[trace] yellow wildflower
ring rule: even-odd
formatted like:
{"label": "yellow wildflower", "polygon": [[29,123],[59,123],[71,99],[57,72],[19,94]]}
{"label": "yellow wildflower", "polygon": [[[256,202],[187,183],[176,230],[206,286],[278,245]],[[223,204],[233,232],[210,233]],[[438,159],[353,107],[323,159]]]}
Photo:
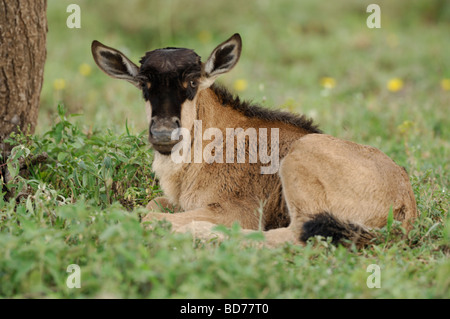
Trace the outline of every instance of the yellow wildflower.
{"label": "yellow wildflower", "polygon": [[389,80],[387,84],[387,89],[392,92],[396,92],[400,91],[403,87],[404,85],[403,81],[399,78],[394,78],[390,80]]}
{"label": "yellow wildflower", "polygon": [[55,80],[54,80],[53,84],[53,88],[57,91],[60,91],[65,89],[66,85],[66,81],[63,79],[59,78]]}
{"label": "yellow wildflower", "polygon": [[212,38],[212,33],[206,30],[202,30],[204,31],[200,31],[197,36],[200,42],[204,43],[208,43],[211,42]]}
{"label": "yellow wildflower", "polygon": [[445,78],[441,80],[441,88],[446,91],[450,91],[450,78]]}
{"label": "yellow wildflower", "polygon": [[404,134],[408,133],[414,125],[414,122],[407,120],[406,120],[401,124],[397,127],[399,133]]}
{"label": "yellow wildflower", "polygon": [[243,79],[239,79],[235,81],[233,86],[236,91],[241,92],[246,90],[248,86],[248,84],[247,80]]}
{"label": "yellow wildflower", "polygon": [[84,63],[80,65],[79,70],[80,74],[86,77],[90,75],[92,70],[91,66],[89,64],[85,63]]}
{"label": "yellow wildflower", "polygon": [[336,86],[336,82],[334,78],[330,77],[323,77],[320,79],[320,83],[324,88],[328,89],[332,89]]}

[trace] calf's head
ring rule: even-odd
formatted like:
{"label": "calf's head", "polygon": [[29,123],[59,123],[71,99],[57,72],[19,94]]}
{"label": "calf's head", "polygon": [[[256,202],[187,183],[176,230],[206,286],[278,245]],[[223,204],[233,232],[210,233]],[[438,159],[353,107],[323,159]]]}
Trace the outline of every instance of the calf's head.
{"label": "calf's head", "polygon": [[111,77],[126,80],[142,90],[146,105],[147,118],[149,123],[149,139],[155,150],[163,154],[170,154],[172,148],[178,141],[171,140],[172,131],[182,127],[190,130],[193,125],[196,113],[196,103],[199,92],[211,86],[219,75],[227,72],[235,66],[239,59],[242,46],[240,34],[236,34],[215,48],[206,62],[202,63],[200,58],[193,50],[182,48],[167,48],[154,50],[146,53],[140,61],[140,66],[136,65],[122,53],[97,41],[92,42],[92,54],[98,67]]}

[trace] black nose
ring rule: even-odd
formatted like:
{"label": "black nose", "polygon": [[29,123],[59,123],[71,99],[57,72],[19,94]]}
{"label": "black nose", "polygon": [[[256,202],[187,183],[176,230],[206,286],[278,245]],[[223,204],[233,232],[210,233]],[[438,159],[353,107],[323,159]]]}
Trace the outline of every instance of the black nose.
{"label": "black nose", "polygon": [[174,117],[166,119],[167,118],[158,118],[154,117],[151,122],[149,131],[150,131],[149,138],[151,143],[156,144],[171,144],[175,143],[171,139],[172,132],[176,129],[180,128],[180,121],[178,118]]}

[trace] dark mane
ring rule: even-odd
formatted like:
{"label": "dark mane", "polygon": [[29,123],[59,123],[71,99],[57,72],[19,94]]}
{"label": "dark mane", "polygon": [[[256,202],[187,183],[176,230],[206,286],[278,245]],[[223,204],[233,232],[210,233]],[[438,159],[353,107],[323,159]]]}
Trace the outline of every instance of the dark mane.
{"label": "dark mane", "polygon": [[287,112],[276,110],[270,110],[261,106],[249,103],[245,101],[241,101],[239,97],[232,94],[224,87],[220,85],[214,84],[210,87],[218,97],[222,105],[231,107],[242,113],[246,116],[252,118],[256,118],[273,122],[276,121],[292,125],[305,130],[309,133],[322,133],[322,132],[317,125],[313,124],[313,120],[308,118],[304,115],[299,115]]}

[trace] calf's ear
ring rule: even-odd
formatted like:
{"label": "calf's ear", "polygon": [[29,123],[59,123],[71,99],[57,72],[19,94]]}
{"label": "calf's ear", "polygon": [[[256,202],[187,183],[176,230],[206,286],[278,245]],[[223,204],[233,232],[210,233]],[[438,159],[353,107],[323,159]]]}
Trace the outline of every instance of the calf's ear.
{"label": "calf's ear", "polygon": [[124,54],[117,50],[104,45],[98,41],[93,41],[91,47],[93,57],[96,63],[100,69],[108,75],[114,78],[121,79],[125,80],[140,88],[140,84],[137,78],[139,71],[139,67],[129,60]]}
{"label": "calf's ear", "polygon": [[216,78],[220,75],[228,72],[236,65],[239,60],[242,48],[242,41],[240,35],[236,33],[231,37],[227,40],[216,47],[213,51],[208,59],[203,66],[203,73],[204,81],[203,85],[208,87],[213,84]]}

